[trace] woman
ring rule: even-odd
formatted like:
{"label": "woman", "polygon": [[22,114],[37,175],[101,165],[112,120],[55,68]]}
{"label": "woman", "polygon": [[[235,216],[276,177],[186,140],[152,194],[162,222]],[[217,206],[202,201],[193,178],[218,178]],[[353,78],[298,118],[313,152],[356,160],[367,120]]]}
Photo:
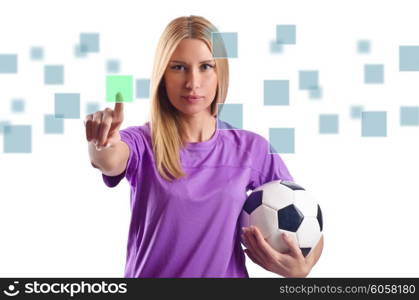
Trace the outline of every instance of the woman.
{"label": "woman", "polygon": [[[256,263],[268,270],[287,277],[297,277],[306,276],[319,257],[322,249],[322,240],[309,257],[304,258],[298,246],[291,239],[285,239],[292,250],[285,254],[277,252],[268,245],[257,228],[245,228],[242,232],[237,223],[247,192],[266,182],[279,179],[293,180],[281,158],[276,154],[269,154],[269,143],[260,135],[244,130],[235,130],[228,124],[217,119],[218,104],[224,103],[228,86],[228,59],[213,58],[214,47],[210,32],[217,32],[216,28],[203,17],[192,16],[177,18],[168,24],[158,43],[151,83],[151,120],[142,126],[133,126],[119,131],[123,118],[123,104],[118,94],[114,110],[107,108],[86,117],[85,123],[90,158],[93,166],[101,170],[104,182],[110,187],[114,187],[125,177],[131,185],[131,219],[128,238],[125,277],[248,277],[239,234],[243,234],[247,246],[246,253]],[[217,47],[224,49],[222,43],[216,41]],[[224,131],[218,128],[231,128]]]}

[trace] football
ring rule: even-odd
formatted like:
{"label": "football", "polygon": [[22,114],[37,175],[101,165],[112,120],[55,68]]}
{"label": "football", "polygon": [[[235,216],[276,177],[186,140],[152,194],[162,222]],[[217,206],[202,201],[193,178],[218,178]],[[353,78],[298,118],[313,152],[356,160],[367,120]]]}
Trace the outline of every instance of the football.
{"label": "football", "polygon": [[273,248],[282,253],[286,252],[289,250],[282,238],[281,235],[284,231],[293,239],[297,242],[304,256],[307,256],[315,246],[322,236],[323,226],[323,222],[322,213],[319,205],[310,194],[304,188],[293,182],[278,180],[266,183],[253,190],[247,198],[244,204],[240,217],[240,223],[241,227],[255,226],[259,228],[265,239]]}

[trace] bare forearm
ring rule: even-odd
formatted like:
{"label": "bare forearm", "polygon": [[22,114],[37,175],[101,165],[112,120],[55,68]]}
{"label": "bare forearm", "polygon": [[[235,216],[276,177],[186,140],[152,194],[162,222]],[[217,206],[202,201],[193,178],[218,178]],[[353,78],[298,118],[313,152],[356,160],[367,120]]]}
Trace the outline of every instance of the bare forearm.
{"label": "bare forearm", "polygon": [[91,162],[94,167],[104,171],[112,170],[116,163],[117,163],[118,155],[122,150],[121,140],[120,142],[107,148],[104,148],[100,151],[98,151],[93,143],[88,143],[88,150]]}

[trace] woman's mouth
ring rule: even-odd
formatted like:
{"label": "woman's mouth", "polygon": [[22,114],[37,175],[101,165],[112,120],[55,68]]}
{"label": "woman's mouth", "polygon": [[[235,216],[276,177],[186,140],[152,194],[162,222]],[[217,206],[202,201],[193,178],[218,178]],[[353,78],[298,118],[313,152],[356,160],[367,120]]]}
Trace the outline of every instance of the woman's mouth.
{"label": "woman's mouth", "polygon": [[189,102],[190,103],[195,103],[199,102],[199,101],[204,99],[204,97],[200,96],[182,96],[182,98],[183,98]]}

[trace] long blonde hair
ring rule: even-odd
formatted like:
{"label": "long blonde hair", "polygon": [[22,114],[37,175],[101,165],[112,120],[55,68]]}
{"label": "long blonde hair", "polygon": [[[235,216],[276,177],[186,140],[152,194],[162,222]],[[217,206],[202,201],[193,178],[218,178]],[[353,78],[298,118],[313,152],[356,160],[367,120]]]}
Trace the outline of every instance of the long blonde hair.
{"label": "long blonde hair", "polygon": [[[171,181],[187,175],[183,172],[180,160],[180,152],[184,144],[182,140],[181,130],[181,126],[177,110],[169,101],[164,84],[163,77],[168,64],[171,57],[176,48],[181,41],[188,38],[202,40],[209,48],[213,54],[213,42],[216,35],[212,36],[211,32],[218,32],[215,26],[203,17],[197,16],[188,16],[174,19],[166,27],[161,36],[157,46],[150,86],[151,111],[150,114],[150,125],[154,156],[157,169],[160,175],[167,180]],[[224,103],[227,94],[229,77],[228,58],[216,58],[216,65],[215,69],[218,80],[217,88],[215,97],[211,105],[211,115],[217,117],[218,103]],[[216,42],[218,47],[225,53],[225,49],[222,39],[219,38]]]}

